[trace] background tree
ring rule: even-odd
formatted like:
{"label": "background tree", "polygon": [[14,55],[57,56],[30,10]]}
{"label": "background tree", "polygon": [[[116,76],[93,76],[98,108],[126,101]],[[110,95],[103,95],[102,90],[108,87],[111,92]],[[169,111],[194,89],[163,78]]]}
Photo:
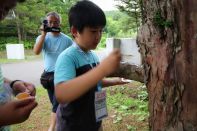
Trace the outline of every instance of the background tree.
{"label": "background tree", "polygon": [[127,13],[130,18],[128,22],[127,22],[130,27],[134,27],[136,31],[137,31],[139,27],[141,24],[143,16],[143,11],[142,0],[115,0],[120,2],[118,3],[120,4],[116,5],[118,9],[122,12]]}
{"label": "background tree", "polygon": [[137,33],[136,30],[135,26],[135,22],[133,22],[132,18],[129,17],[126,13],[118,11],[109,11],[105,12],[107,20],[107,23],[105,32],[107,33],[107,37],[111,37],[122,38],[132,37],[135,38]]}
{"label": "background tree", "polygon": [[138,33],[138,42],[143,59],[145,72],[145,82],[148,90],[149,100],[150,124],[150,129],[154,131],[197,131],[197,87],[196,89],[197,81],[197,37],[196,33],[197,29],[197,15],[196,11],[197,1],[195,0],[144,0],[143,4],[145,8],[145,23],[141,27]]}
{"label": "background tree", "polygon": [[53,1],[51,0],[35,0],[31,1],[26,1],[25,3],[18,5],[16,9],[15,10],[16,16],[16,20],[18,32],[18,37],[20,42],[20,40],[25,40],[26,33],[28,32],[32,34],[36,34],[37,31],[40,26],[41,25],[45,15],[46,15],[46,13],[53,11],[55,11],[61,15],[63,15],[62,18],[63,18],[62,27],[62,31],[66,33],[70,32],[69,31],[67,19],[67,14],[70,7],[73,3],[73,2],[77,0],[73,0],[68,2],[64,2],[60,0]]}
{"label": "background tree", "polygon": [[0,40],[2,40],[0,43],[0,50],[5,49],[5,44],[8,43],[24,43],[26,49],[27,48],[32,48],[33,44],[34,44],[35,38],[40,32],[39,33],[39,28],[43,21],[44,17],[48,12],[55,11],[61,15],[62,17],[62,32],[69,34],[69,27],[67,18],[67,14],[69,9],[73,3],[77,1],[78,0],[71,0],[67,1],[59,0],[52,1],[54,0],[34,0],[28,1],[28,0],[25,2],[17,5],[17,7],[12,11],[11,11],[11,15],[13,15],[12,13],[13,11],[15,16],[15,17],[10,18],[3,21],[1,21],[0,29]]}
{"label": "background tree", "polygon": [[[39,29],[40,25],[41,25],[45,15],[49,12],[51,11],[55,11],[62,15],[62,22],[61,26],[62,32],[71,36],[70,34],[67,15],[69,9],[71,5],[72,5],[78,0],[71,0],[67,1],[63,0],[31,0],[18,5],[17,6],[14,10],[10,12],[10,16],[13,16],[13,12],[14,12],[15,18],[11,17],[7,17],[7,19],[3,21],[1,21],[0,28],[0,50],[5,50],[5,44],[10,43],[23,43],[26,49],[32,49],[33,46],[35,41],[35,37],[36,37],[40,34]],[[131,37],[135,38],[137,33],[136,29],[136,25],[135,18],[127,16],[129,15],[124,12],[116,11],[109,11],[105,12],[107,19],[107,24],[101,41],[99,45],[99,47],[105,48],[106,38],[111,37],[122,38],[126,38]]]}

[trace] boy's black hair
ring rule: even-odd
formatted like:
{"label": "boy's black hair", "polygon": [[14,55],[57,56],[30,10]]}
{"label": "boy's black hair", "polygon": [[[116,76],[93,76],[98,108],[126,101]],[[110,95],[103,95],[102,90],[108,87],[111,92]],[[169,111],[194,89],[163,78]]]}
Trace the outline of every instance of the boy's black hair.
{"label": "boy's black hair", "polygon": [[68,15],[69,19],[69,23],[70,27],[74,27],[80,32],[82,32],[85,26],[86,27],[97,27],[99,26],[104,27],[106,24],[106,18],[104,12],[103,13],[102,9],[92,2],[87,0],[81,0],[83,1],[79,1],[73,6],[71,8]]}

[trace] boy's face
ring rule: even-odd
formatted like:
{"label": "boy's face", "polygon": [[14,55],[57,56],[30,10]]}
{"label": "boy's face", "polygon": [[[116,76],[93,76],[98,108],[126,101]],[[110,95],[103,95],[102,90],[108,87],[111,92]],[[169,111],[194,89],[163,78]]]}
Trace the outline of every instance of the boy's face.
{"label": "boy's face", "polygon": [[86,50],[88,50],[95,49],[100,41],[102,34],[103,28],[101,27],[93,27],[95,28],[89,27],[85,27],[82,32],[79,33],[78,30],[75,36],[75,40],[80,46]]}

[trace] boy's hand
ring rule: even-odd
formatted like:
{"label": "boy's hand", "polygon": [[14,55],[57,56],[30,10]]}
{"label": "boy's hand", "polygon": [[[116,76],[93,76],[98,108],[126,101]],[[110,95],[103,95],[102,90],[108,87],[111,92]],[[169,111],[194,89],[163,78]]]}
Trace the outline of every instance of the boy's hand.
{"label": "boy's hand", "polygon": [[117,78],[113,78],[112,80],[114,83],[114,85],[118,85],[127,84],[133,81],[131,80],[118,77]]}
{"label": "boy's hand", "polygon": [[33,109],[37,106],[37,101],[36,103],[35,98],[31,97],[26,99],[21,100],[17,100],[11,101],[5,104],[0,106],[0,113],[2,118],[3,116],[2,120],[0,117],[0,126],[3,125],[8,125],[18,123],[20,123],[26,120],[29,116]]}
{"label": "boy's hand", "polygon": [[27,92],[28,93],[32,96],[35,96],[36,94],[36,90],[34,85],[30,83],[22,81],[16,81],[13,85],[13,89],[16,94],[23,92]]}
{"label": "boy's hand", "polygon": [[101,63],[101,67],[104,73],[105,71],[106,75],[106,76],[114,72],[119,67],[121,58],[120,50],[118,49],[113,49],[115,50],[111,53],[110,53],[108,57],[104,59]]}
{"label": "boy's hand", "polygon": [[131,80],[118,77],[113,77],[115,78],[109,78],[111,79],[105,78],[103,79],[102,82],[103,87],[113,86],[116,85],[120,85],[127,84],[133,81]]}

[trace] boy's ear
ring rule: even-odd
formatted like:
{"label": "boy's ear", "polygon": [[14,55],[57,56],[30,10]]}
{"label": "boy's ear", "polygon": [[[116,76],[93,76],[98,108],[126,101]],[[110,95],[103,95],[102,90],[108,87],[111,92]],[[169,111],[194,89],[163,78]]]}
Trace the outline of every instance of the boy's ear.
{"label": "boy's ear", "polygon": [[78,32],[76,28],[72,26],[71,29],[71,34],[75,37],[73,38],[77,37]]}

